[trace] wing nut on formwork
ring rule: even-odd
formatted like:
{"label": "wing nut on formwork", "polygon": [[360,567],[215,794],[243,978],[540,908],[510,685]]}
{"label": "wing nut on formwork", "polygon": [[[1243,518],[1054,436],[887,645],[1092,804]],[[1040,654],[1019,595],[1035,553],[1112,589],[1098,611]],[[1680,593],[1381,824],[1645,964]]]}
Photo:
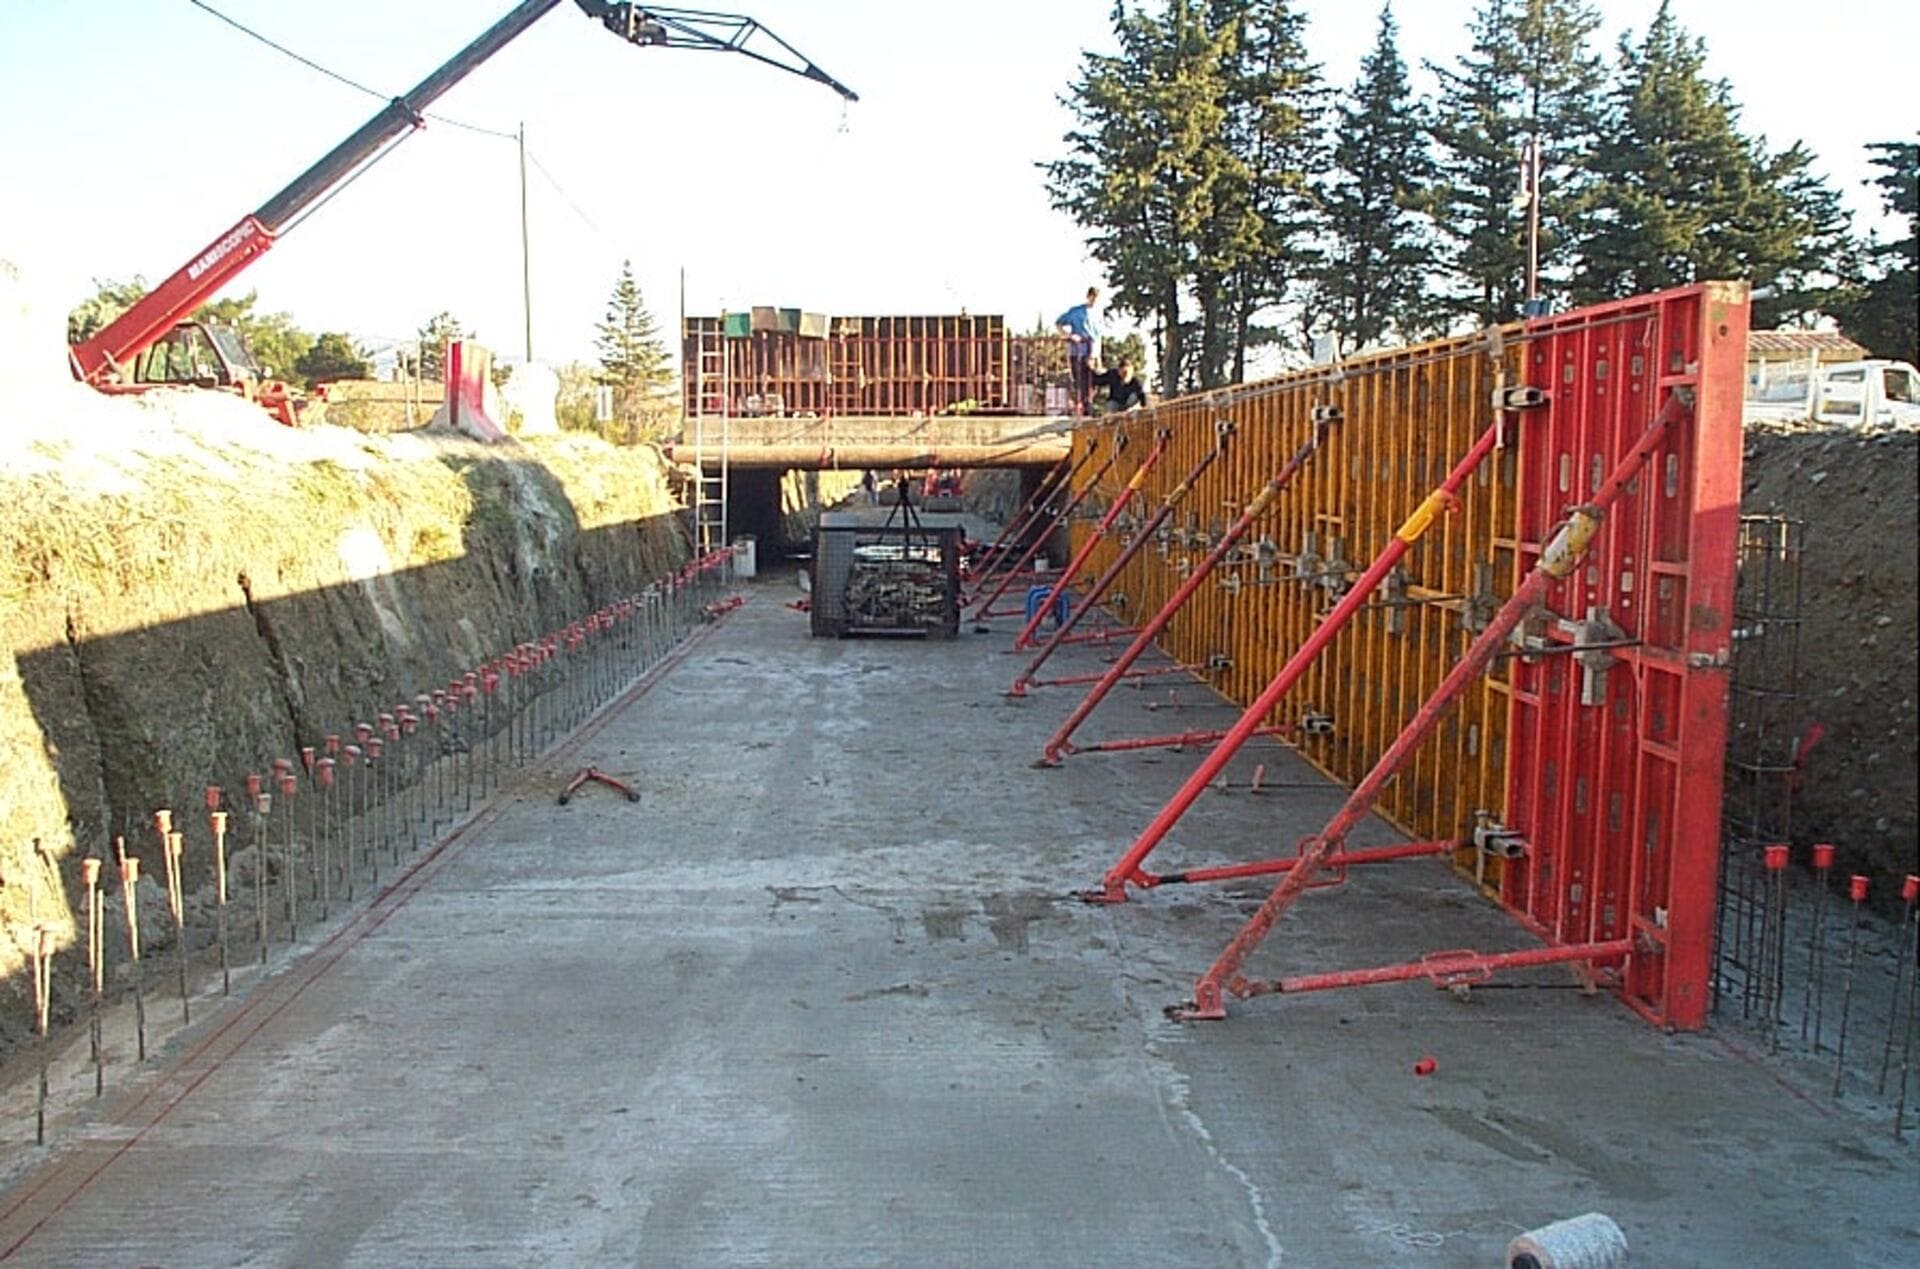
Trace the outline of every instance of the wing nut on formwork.
{"label": "wing nut on formwork", "polygon": [[1548,391],[1535,386],[1524,385],[1496,388],[1493,395],[1493,408],[1498,411],[1514,411],[1538,409],[1547,405],[1551,399]]}
{"label": "wing nut on formwork", "polygon": [[1508,860],[1525,858],[1531,849],[1522,833],[1507,826],[1487,812],[1483,810],[1476,812],[1476,819],[1471,838],[1473,847],[1484,856]]}
{"label": "wing nut on formwork", "polygon": [[1278,544],[1270,537],[1264,535],[1252,545],[1252,555],[1257,569],[1256,584],[1263,585],[1271,584],[1274,580],[1273,571],[1279,559]]}

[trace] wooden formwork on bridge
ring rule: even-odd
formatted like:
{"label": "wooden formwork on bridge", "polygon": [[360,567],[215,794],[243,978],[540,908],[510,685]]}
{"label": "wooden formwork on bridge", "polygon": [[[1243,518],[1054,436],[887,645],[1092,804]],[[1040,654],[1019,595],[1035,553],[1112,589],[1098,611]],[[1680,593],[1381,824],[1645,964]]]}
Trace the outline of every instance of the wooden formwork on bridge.
{"label": "wooden formwork on bridge", "polygon": [[[1223,449],[1152,541],[1125,566],[1102,602],[1126,623],[1155,614],[1274,474],[1323,425],[1325,441],[1160,635],[1160,647],[1176,663],[1213,666],[1211,684],[1238,704],[1253,702],[1367,565],[1397,538],[1412,542],[1404,557],[1268,716],[1315,766],[1350,787],[1364,778],[1433,694],[1569,517],[1625,458],[1636,466],[1577,569],[1553,583],[1485,675],[1469,686],[1384,790],[1374,808],[1418,840],[1452,842],[1454,863],[1550,945],[1635,946],[1597,973],[1650,1020],[1683,1028],[1705,1023],[1737,528],[1747,298],[1743,285],[1711,283],[1392,351],[1162,405],[1080,430],[1075,454],[1122,431],[1139,456],[1164,429],[1170,448],[1113,532],[1096,543],[1084,576],[1103,574],[1161,498],[1232,428]],[[1113,464],[1073,528],[1076,547],[1132,474],[1138,458]],[[1450,501],[1429,494],[1496,422],[1500,439]],[[1540,405],[1496,410],[1531,386]]]}
{"label": "wooden formwork on bridge", "polygon": [[685,317],[682,328],[683,404],[686,415],[749,417],[904,417],[952,412],[1034,416],[1065,412],[1066,357],[1064,341],[1055,335],[1013,335],[1000,315],[848,316],[828,318],[819,330],[763,329],[722,317]]}

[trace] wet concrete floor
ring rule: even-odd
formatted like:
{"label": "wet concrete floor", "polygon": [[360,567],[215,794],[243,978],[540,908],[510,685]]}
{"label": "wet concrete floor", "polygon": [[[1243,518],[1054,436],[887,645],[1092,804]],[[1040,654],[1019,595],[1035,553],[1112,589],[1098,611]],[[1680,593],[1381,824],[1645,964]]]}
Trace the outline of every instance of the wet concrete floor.
{"label": "wet concrete floor", "polygon": [[[1122,907],[1088,907],[1064,896],[1095,878],[1180,781],[1191,754],[1076,759],[1054,772],[1028,769],[1041,741],[1076,699],[1060,688],[1007,702],[1009,629],[947,641],[809,640],[790,579],[777,569],[672,672],[517,787],[357,918],[173,1042],[146,1084],[59,1128],[61,1144],[0,1193],[0,1246],[28,1264],[303,1265],[1170,1265],[1495,1264],[1515,1232],[1593,1209],[1613,1215],[1648,1266],[1920,1263],[1920,1151],[1709,1036],[1665,1036],[1551,969],[1458,999],[1420,983],[1248,1003],[1226,1023],[1184,1026],[1163,1018],[1264,892],[1257,886],[1155,892]],[[1263,974],[1375,964],[1444,947],[1519,948],[1529,940],[1438,862],[1414,860],[1356,873],[1344,889],[1309,895],[1256,961]],[[1277,854],[1325,820],[1341,796],[1278,748],[1243,757],[1232,778],[1265,761],[1278,791],[1208,793],[1156,861],[1170,866]],[[592,786],[560,809],[555,788],[588,762],[635,784],[639,805]],[[1164,729],[1125,691],[1095,716],[1090,736]],[[1230,714],[1191,689],[1178,726],[1223,724]],[[1061,670],[1098,667],[1090,648],[1057,658]],[[1375,822],[1356,843],[1395,839]]]}

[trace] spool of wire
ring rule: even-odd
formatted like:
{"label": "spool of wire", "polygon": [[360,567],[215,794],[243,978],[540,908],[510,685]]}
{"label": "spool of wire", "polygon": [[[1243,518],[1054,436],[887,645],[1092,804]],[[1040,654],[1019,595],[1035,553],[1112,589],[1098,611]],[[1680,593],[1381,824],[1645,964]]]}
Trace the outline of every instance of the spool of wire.
{"label": "spool of wire", "polygon": [[1509,1243],[1507,1253],[1508,1269],[1627,1269],[1629,1247],[1624,1233],[1612,1219],[1601,1213],[1592,1212],[1523,1233]]}

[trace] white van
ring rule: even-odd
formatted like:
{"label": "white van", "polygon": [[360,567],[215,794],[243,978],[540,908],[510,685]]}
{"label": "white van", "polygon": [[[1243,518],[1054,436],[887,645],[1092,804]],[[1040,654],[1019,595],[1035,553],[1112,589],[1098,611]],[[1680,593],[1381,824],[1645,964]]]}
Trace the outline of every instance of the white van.
{"label": "white van", "polygon": [[1920,372],[1908,362],[1874,359],[1825,365],[1811,375],[1782,376],[1749,395],[1745,411],[1748,421],[1807,420],[1842,426],[1920,426]]}

